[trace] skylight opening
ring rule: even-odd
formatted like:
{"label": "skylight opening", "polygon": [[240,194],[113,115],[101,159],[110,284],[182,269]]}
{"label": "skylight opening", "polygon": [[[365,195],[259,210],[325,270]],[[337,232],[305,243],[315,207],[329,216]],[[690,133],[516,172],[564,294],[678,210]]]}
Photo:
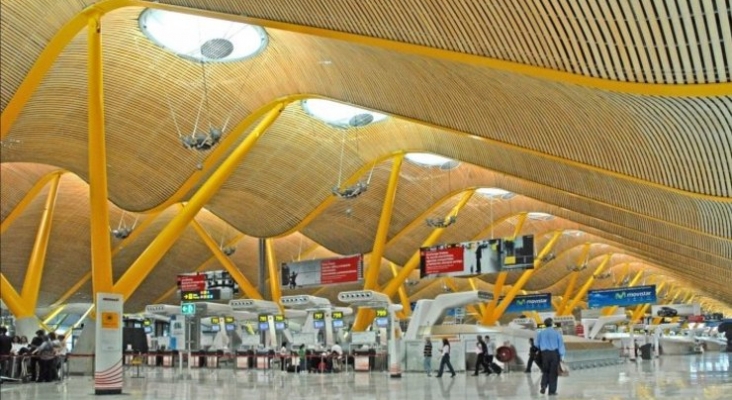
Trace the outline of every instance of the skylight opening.
{"label": "skylight opening", "polygon": [[361,127],[386,119],[387,115],[345,104],[328,100],[320,99],[303,100],[301,104],[304,111],[309,115],[331,125],[342,128]]}
{"label": "skylight opening", "polygon": [[139,27],[146,37],[159,46],[181,57],[198,62],[230,62],[239,61],[256,55],[266,47],[268,40],[265,30],[261,27],[235,22],[186,14],[155,9],[147,9],[139,15]]}
{"label": "skylight opening", "polygon": [[458,166],[459,162],[455,160],[441,156],[430,153],[408,153],[405,157],[408,161],[414,164],[424,167],[437,167],[444,170],[452,169]]}
{"label": "skylight opening", "polygon": [[554,218],[554,216],[550,214],[541,212],[529,212],[527,215],[528,218],[532,220],[540,220],[538,221],[544,220],[542,221],[550,220]]}
{"label": "skylight opening", "polygon": [[509,199],[515,197],[515,193],[503,189],[497,188],[480,188],[475,191],[482,196],[494,199]]}

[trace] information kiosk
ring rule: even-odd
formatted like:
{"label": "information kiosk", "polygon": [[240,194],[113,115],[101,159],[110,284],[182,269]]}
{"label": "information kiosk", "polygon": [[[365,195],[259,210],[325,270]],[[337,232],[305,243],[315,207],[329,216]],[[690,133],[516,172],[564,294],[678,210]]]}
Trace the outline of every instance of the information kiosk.
{"label": "information kiosk", "polygon": [[398,321],[395,316],[395,312],[402,309],[401,305],[391,304],[389,297],[382,293],[369,290],[362,291],[351,291],[339,293],[338,300],[345,303],[354,305],[360,308],[365,308],[374,309],[377,315],[373,323],[373,327],[384,328],[387,334],[386,340],[388,347],[388,361],[390,377],[397,378],[401,378],[401,349],[400,344],[401,340],[397,336]]}
{"label": "information kiosk", "polygon": [[[343,341],[338,338],[338,334],[344,327],[343,317],[353,315],[353,310],[349,307],[334,307],[328,299],[309,295],[296,295],[294,296],[283,296],[280,301],[280,304],[290,310],[300,310],[307,313],[304,323],[301,330],[302,335],[298,335],[298,338],[302,338],[308,334],[312,334],[316,343],[319,342],[318,338],[322,337],[325,346],[329,347],[338,342]],[[291,341],[296,345],[303,344],[310,345],[311,343],[301,343],[297,340]]]}

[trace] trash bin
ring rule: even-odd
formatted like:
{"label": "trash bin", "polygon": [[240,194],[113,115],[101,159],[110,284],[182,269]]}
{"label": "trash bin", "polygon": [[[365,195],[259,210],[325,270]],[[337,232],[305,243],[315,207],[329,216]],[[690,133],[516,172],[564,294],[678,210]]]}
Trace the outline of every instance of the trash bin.
{"label": "trash bin", "polygon": [[650,344],[647,344],[640,346],[641,358],[644,360],[651,360],[652,356],[652,345]]}

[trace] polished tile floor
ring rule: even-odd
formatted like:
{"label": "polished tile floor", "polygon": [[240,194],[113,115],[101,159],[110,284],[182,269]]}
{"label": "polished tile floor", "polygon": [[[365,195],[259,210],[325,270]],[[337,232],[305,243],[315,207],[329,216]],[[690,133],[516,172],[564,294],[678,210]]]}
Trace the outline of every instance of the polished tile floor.
{"label": "polished tile floor", "polygon": [[[429,377],[422,374],[408,373],[400,379],[390,378],[382,372],[302,375],[252,371],[208,370],[193,371],[191,379],[177,379],[174,371],[167,369],[142,369],[143,378],[132,378],[134,370],[126,371],[124,395],[101,397],[105,399],[186,399],[199,400],[230,399],[287,400],[310,399],[330,399],[349,400],[372,399],[414,400],[423,399],[512,399],[545,398],[538,393],[539,373],[510,372],[497,376],[483,376],[475,377],[460,373],[453,379],[447,374],[441,378]],[[708,353],[704,355],[684,356],[667,356],[656,360],[585,370],[572,371],[570,377],[560,378],[558,399],[732,399],[732,371],[729,366],[732,354]],[[93,398],[93,384],[89,377],[73,377],[65,381],[55,383],[3,384],[0,390],[1,400],[40,399],[56,400]]]}

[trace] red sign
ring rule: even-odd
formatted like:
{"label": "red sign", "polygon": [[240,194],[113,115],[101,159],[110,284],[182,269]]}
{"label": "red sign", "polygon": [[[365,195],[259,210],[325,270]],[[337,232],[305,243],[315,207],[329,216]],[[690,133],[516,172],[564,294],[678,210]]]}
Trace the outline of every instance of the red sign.
{"label": "red sign", "polygon": [[688,322],[691,322],[700,323],[705,321],[705,319],[703,315],[692,315],[687,317]]}
{"label": "red sign", "polygon": [[424,264],[424,274],[426,275],[450,273],[460,273],[464,271],[464,261],[463,257],[464,249],[461,247],[450,247],[450,248],[431,250],[427,251],[423,250]]}
{"label": "red sign", "polygon": [[321,269],[320,284],[334,284],[356,282],[361,278],[359,272],[361,268],[362,258],[361,254],[348,257],[332,259],[322,260],[321,265]]}
{"label": "red sign", "polygon": [[184,292],[202,291],[206,289],[206,276],[202,274],[198,275],[178,275],[178,285],[180,290]]}

